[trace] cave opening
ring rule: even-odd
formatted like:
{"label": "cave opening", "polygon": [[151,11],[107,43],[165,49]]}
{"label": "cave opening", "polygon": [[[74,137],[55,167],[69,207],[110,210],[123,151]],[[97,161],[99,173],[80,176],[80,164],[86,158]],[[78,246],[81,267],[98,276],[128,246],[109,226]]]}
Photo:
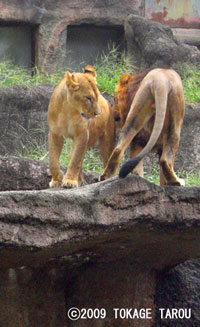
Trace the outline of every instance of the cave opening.
{"label": "cave opening", "polygon": [[20,24],[9,23],[5,24],[0,24],[0,62],[9,62],[13,65],[27,69],[32,69],[35,65],[36,32],[36,26],[25,24]]}
{"label": "cave opening", "polygon": [[67,63],[71,68],[75,70],[87,64],[94,65],[97,59],[101,57],[102,54],[107,54],[113,47],[118,49],[121,54],[125,49],[125,35],[123,26],[99,26],[87,24],[81,25],[69,25],[67,28],[67,44],[66,48],[67,52]]}

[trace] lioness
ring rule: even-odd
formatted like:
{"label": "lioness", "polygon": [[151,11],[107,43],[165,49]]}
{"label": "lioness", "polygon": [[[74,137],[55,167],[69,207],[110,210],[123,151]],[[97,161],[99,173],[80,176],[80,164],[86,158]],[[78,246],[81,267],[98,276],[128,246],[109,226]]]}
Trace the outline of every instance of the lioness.
{"label": "lioness", "polygon": [[123,125],[118,144],[114,150],[103,173],[100,177],[100,181],[106,179],[114,175],[126,148],[131,144],[130,152],[132,159],[126,162],[120,170],[119,177],[124,178],[132,171],[143,177],[143,164],[142,160],[153,148],[157,149],[160,156],[160,185],[184,185],[184,180],[177,177],[174,171],[174,161],[180,139],[180,134],[183,121],[185,106],[183,88],[180,76],[174,70],[168,69],[158,69],[139,73],[134,75],[126,74],[122,76],[116,89],[115,102],[116,110],[119,110]]}
{"label": "lioness", "polygon": [[[52,177],[49,187],[59,187],[61,186],[69,188],[78,187],[82,179],[81,172],[82,162],[86,151],[88,147],[98,147],[103,160],[104,168],[115,145],[115,128],[114,115],[108,102],[100,93],[96,85],[96,71],[91,65],[86,65],[84,73],[72,73],[66,72],[65,76],[57,86],[54,91],[50,100],[48,111],[49,135],[49,164]],[[63,177],[59,167],[59,159],[64,142],[64,138],[70,138],[70,160],[66,175]]]}

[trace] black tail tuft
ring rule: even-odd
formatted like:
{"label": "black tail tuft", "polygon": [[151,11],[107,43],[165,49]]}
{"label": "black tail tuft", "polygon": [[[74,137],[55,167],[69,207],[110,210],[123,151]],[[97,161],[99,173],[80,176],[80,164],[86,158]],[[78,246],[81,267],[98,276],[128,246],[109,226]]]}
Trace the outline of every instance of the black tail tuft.
{"label": "black tail tuft", "polygon": [[123,164],[119,172],[119,178],[125,178],[137,165],[140,161],[142,159],[135,157],[137,158],[134,158],[130,160],[129,160]]}

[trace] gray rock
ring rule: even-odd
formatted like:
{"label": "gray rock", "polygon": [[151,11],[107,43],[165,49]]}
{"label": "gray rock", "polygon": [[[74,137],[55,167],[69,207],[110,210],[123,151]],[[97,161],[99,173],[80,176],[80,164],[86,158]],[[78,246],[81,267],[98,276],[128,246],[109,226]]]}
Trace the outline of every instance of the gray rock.
{"label": "gray rock", "polygon": [[[48,163],[43,161],[28,158],[6,157],[0,157],[0,175],[4,177],[0,179],[0,191],[23,190],[40,190],[48,188],[51,177]],[[83,171],[83,178],[85,184],[90,184],[96,182],[98,178],[98,174],[88,171]],[[67,170],[67,167],[61,166],[61,171],[65,174]]]}
{"label": "gray rock", "polygon": [[[199,231],[199,201],[200,193],[198,187],[186,188],[158,187],[138,177],[130,176],[124,180],[120,180],[116,177],[103,183],[93,184],[76,189],[68,190],[19,191],[0,193],[1,246],[0,256],[7,252],[6,261],[1,261],[6,265],[26,265],[34,259],[38,262],[43,257],[44,262],[51,258],[55,244],[63,246],[54,255],[59,256],[72,251],[78,251],[87,244],[90,250],[90,242],[100,246],[100,252],[104,261],[110,260],[110,251],[113,252],[112,259],[131,254],[134,248],[134,256],[136,261],[160,270],[167,267],[173,266],[183,261],[200,255]],[[42,255],[47,247],[46,260]],[[13,256],[12,250],[17,250],[18,254]],[[110,242],[114,244],[109,250]],[[9,248],[11,248],[11,254],[8,256]],[[22,251],[23,259],[19,256]],[[143,239],[144,232],[146,236]]]}
{"label": "gray rock", "polygon": [[20,152],[23,153],[26,149],[34,146],[34,144],[43,145],[47,142],[47,112],[49,100],[54,88],[54,85],[41,85],[39,86],[33,86],[27,87],[23,86],[5,87],[0,89],[0,116],[1,114],[0,129],[1,136],[0,145],[0,154],[2,155],[15,154]]}
{"label": "gray rock", "polygon": [[157,290],[155,300],[157,308],[182,308],[191,309],[192,313],[190,320],[185,319],[177,321],[176,319],[161,320],[157,309],[156,322],[155,327],[174,327],[178,326],[189,327],[198,327],[200,320],[200,300],[199,296],[200,290],[200,259],[188,261],[168,271],[165,271],[160,274],[157,281]]}
{"label": "gray rock", "polygon": [[[182,326],[197,327],[199,323],[199,260],[186,261],[200,256],[200,220],[199,207],[200,191],[198,187],[183,188],[173,187],[158,187],[137,176],[129,176],[122,181],[116,177],[106,181],[70,190],[63,189],[29,190],[42,182],[40,188],[46,185],[44,180],[48,179],[47,164],[35,160],[10,158],[1,158],[1,176],[11,175],[4,184],[9,188],[15,175],[15,189],[22,189],[22,180],[29,191],[0,191],[0,260],[1,264],[0,275],[0,323],[2,327],[22,327],[37,326],[46,327],[52,324],[59,327],[75,326],[76,322],[67,319],[66,314],[71,307],[106,308],[107,312],[106,318],[95,322],[97,326],[105,327],[111,324],[115,325],[127,326],[124,320],[113,318],[113,307],[147,307],[152,309],[163,307],[192,307],[193,317],[188,321],[181,321]],[[157,312],[155,321],[156,327],[172,327],[179,326],[179,321],[160,320]],[[79,320],[79,326],[84,327],[93,324],[92,320]],[[153,319],[142,321],[145,327],[151,327],[155,324]],[[139,327],[142,320],[134,320],[134,326]],[[155,272],[159,273],[157,279]]]}
{"label": "gray rock", "polygon": [[183,44],[179,43],[173,35],[173,33],[170,27],[157,22],[151,21],[140,16],[134,15],[130,15],[125,23],[125,33],[127,38],[128,54],[129,56],[136,65],[140,67],[140,69],[151,67],[169,67],[176,62],[184,62],[200,64],[200,51],[196,47]]}

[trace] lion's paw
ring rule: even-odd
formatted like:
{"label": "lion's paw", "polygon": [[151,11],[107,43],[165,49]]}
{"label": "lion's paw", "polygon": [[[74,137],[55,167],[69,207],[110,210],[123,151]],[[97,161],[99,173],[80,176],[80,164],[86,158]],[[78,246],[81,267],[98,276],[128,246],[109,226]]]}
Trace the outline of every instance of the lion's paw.
{"label": "lion's paw", "polygon": [[103,174],[99,176],[98,179],[99,182],[104,181],[106,178],[104,174]]}
{"label": "lion's paw", "polygon": [[52,178],[51,182],[49,183],[49,187],[52,188],[56,188],[61,187],[62,183],[63,175],[64,174],[60,173],[59,177],[55,179],[56,178]]}
{"label": "lion's paw", "polygon": [[176,186],[185,186],[185,182],[184,179],[176,177],[176,181],[172,182],[174,183],[169,183],[169,185]]}
{"label": "lion's paw", "polygon": [[109,170],[105,170],[99,177],[98,180],[100,181],[98,182],[103,181],[104,181],[114,176],[114,172]]}
{"label": "lion's paw", "polygon": [[61,187],[61,183],[59,181],[55,181],[53,180],[49,183],[49,187],[52,188],[56,188]]}
{"label": "lion's paw", "polygon": [[185,180],[181,178],[178,178],[178,180],[180,184],[180,186],[185,186]]}
{"label": "lion's paw", "polygon": [[79,183],[78,180],[71,180],[73,179],[64,178],[62,182],[62,187],[67,188],[74,188],[79,187]]}

